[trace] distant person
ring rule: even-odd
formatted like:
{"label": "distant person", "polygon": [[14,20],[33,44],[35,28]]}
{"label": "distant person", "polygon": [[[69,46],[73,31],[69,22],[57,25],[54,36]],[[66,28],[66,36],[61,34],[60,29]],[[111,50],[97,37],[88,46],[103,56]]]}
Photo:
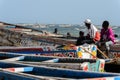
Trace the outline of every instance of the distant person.
{"label": "distant person", "polygon": [[58,32],[57,28],[55,28],[53,33],[56,34],[58,34]]}
{"label": "distant person", "polygon": [[118,38],[118,35],[117,34],[113,35],[116,37],[114,38]]}
{"label": "distant person", "polygon": [[115,37],[114,33],[112,29],[109,25],[109,22],[107,21],[103,21],[102,25],[101,34],[101,40],[100,41],[103,46],[105,46],[107,52],[107,56],[110,48],[109,45],[114,44],[115,44]]}
{"label": "distant person", "polygon": [[85,27],[86,26],[88,31],[86,32],[88,32],[86,36],[87,43],[89,44],[93,43],[97,43],[100,39],[100,33],[97,28],[93,25],[90,19],[86,19],[84,23],[85,23]]}
{"label": "distant person", "polygon": [[80,31],[79,33],[79,37],[76,42],[76,46],[83,45],[85,42],[84,43],[85,39],[84,32]]}
{"label": "distant person", "polygon": [[67,33],[67,38],[70,38],[71,36],[71,35],[68,31]]}

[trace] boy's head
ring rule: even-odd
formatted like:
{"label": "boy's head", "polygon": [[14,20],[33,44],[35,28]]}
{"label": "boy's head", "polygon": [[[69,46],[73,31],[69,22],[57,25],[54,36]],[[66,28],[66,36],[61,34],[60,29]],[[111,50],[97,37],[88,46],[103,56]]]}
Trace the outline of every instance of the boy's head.
{"label": "boy's head", "polygon": [[102,25],[102,26],[104,29],[108,29],[109,25],[109,22],[108,21],[104,21]]}

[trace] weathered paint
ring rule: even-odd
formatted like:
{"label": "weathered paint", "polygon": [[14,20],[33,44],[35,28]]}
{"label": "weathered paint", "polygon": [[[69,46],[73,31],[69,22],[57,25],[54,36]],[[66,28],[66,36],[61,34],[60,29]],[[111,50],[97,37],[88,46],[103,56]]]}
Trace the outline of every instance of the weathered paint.
{"label": "weathered paint", "polygon": [[107,77],[95,78],[91,78],[89,79],[90,78],[86,79],[80,79],[83,80],[120,80],[120,76],[116,76],[114,77]]}
{"label": "weathered paint", "polygon": [[79,79],[88,78],[92,78],[107,77],[120,76],[120,74],[112,73],[106,73],[92,72],[87,72],[79,70],[64,69],[58,68],[49,67],[41,66],[30,65],[24,64],[13,62],[9,62],[3,61],[5,62],[1,61],[3,62],[0,61],[1,66],[0,64],[0,66],[5,67],[7,68],[8,66],[11,67],[12,65],[12,67],[16,65],[17,66],[23,66],[30,67],[34,67],[32,71],[32,72],[29,73],[29,72],[25,74],[29,74],[32,75],[30,74],[37,76],[44,76],[55,77],[68,78]]}
{"label": "weathered paint", "polygon": [[59,62],[59,59],[51,59],[53,60],[41,61],[44,62],[53,62],[54,63]]}
{"label": "weathered paint", "polygon": [[0,69],[0,80],[40,80],[38,79],[33,78],[35,77],[29,77],[31,76],[27,77],[29,76],[20,75],[19,73],[19,75],[15,73],[5,71],[1,71]]}
{"label": "weathered paint", "polygon": [[0,48],[0,51],[9,52],[19,54],[32,54],[39,55],[50,56],[54,56],[67,57],[76,57],[76,50],[59,50],[55,48],[57,47],[51,46],[36,46],[38,47],[34,46],[32,47],[4,47]]}
{"label": "weathered paint", "polygon": [[23,54],[9,53],[1,53],[0,51],[0,56],[7,57],[14,57],[18,56],[16,57],[21,56],[26,56],[23,58],[25,59],[21,61],[26,61],[39,62],[49,60],[56,59],[56,58],[60,60],[57,62],[68,63],[79,63],[88,62],[92,62],[90,63],[96,62],[96,59],[86,59],[76,58],[62,57],[48,56],[43,56],[37,55],[39,56],[33,55],[27,55]]}
{"label": "weathered paint", "polygon": [[20,60],[24,60],[24,57],[26,56],[20,56],[18,57],[11,58],[7,59],[5,59],[3,60],[10,61],[15,61]]}
{"label": "weathered paint", "polygon": [[4,68],[2,69],[8,71],[13,72],[29,72],[33,71],[33,67],[20,67],[16,68]]}
{"label": "weathered paint", "polygon": [[17,73],[6,71],[0,70],[0,80],[67,80],[67,79],[72,80],[69,78],[65,79],[67,78],[64,78],[56,77],[42,76],[37,76],[23,73]]}

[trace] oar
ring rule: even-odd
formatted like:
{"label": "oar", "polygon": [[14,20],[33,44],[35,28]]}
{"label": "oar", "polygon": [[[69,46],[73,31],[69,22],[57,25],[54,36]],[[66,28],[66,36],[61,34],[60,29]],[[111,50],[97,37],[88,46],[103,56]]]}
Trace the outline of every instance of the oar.
{"label": "oar", "polygon": [[[105,58],[109,59],[110,58],[97,47],[97,49]],[[116,57],[112,59],[111,58],[109,62],[105,62],[108,63],[112,63],[112,62],[116,63],[117,61],[117,57],[115,56]]]}
{"label": "oar", "polygon": [[97,47],[97,49],[105,58],[109,59],[110,58]]}

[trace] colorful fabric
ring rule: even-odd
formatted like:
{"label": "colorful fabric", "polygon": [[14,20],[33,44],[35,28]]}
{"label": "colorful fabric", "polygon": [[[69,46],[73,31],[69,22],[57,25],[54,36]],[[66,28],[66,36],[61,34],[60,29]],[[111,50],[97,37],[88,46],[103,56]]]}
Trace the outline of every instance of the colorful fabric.
{"label": "colorful fabric", "polygon": [[94,40],[95,41],[99,41],[100,39],[100,32],[96,32],[96,34]]}
{"label": "colorful fabric", "polygon": [[114,44],[115,40],[114,33],[111,27],[109,27],[108,30],[102,29],[101,30],[101,37],[102,41],[112,41]]}

